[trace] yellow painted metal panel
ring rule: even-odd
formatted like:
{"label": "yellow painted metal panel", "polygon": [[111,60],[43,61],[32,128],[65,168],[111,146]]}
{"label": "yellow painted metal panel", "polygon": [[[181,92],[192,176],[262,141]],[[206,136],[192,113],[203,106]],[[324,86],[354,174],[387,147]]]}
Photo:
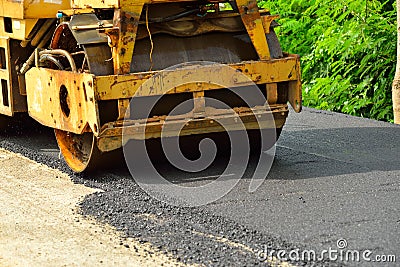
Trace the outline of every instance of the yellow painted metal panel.
{"label": "yellow painted metal panel", "polygon": [[[93,76],[89,74],[78,73],[40,68],[31,68],[26,74],[28,109],[30,116],[44,125],[54,128],[79,134],[87,130],[87,124],[91,128],[94,134],[98,135],[99,123],[97,103],[94,97],[93,84]],[[65,111],[68,106],[69,112]],[[61,89],[64,85],[65,89]]]}
{"label": "yellow painted metal panel", "polygon": [[[242,74],[246,74],[252,81],[258,84],[273,83],[287,81],[295,81],[299,79],[300,75],[299,70],[296,66],[298,65],[299,58],[295,56],[290,56],[286,58],[269,61],[259,61],[247,62],[236,64],[230,64],[231,67],[238,70],[238,76],[233,76],[225,75],[224,70],[220,65],[207,65],[201,68],[196,67],[196,73],[203,72],[203,80],[208,81],[210,76],[218,77],[222,84],[234,84],[237,86],[242,86],[249,81],[244,78]],[[129,98],[135,95],[137,91],[143,83],[159,72],[146,72],[142,73],[134,73],[126,75],[121,75],[101,76],[95,77],[96,88],[95,95],[98,100],[107,100],[125,98]],[[183,84],[180,87],[168,86],[165,81],[160,81],[161,77],[155,81],[159,83],[153,86],[153,90],[148,92],[141,90],[141,95],[158,95],[163,93],[163,88],[172,88],[168,93],[175,93],[197,91],[199,87],[191,81],[185,81],[186,74],[191,69],[177,69],[168,74],[169,84]],[[220,89],[222,87],[218,85],[207,84],[204,90]]]}
{"label": "yellow painted metal panel", "polygon": [[[13,116],[13,111],[12,90],[10,90],[10,78],[11,80],[9,68],[10,70],[10,65],[9,58],[10,60],[9,42],[9,38],[0,37],[0,47],[4,49],[5,60],[5,64],[1,70],[0,71],[0,114],[4,114],[9,116]],[[3,104],[7,102],[8,102],[8,106]],[[7,97],[7,100],[2,98]]]}
{"label": "yellow painted metal panel", "polygon": [[134,0],[130,1],[118,0],[101,0],[103,1],[95,0],[72,0],[72,6],[76,8],[89,8],[87,7],[94,8],[121,8],[134,5],[153,4],[165,3],[176,2],[193,2],[193,0],[173,0],[175,1],[167,0],[138,0],[134,1]]}
{"label": "yellow painted metal panel", "polygon": [[245,26],[258,55],[261,60],[268,60],[271,58],[269,49],[265,33],[263,22],[257,4],[257,0],[236,0],[237,5],[242,18],[242,20]]}
{"label": "yellow painted metal panel", "polygon": [[12,32],[6,32],[5,29],[4,23],[5,23],[3,19],[0,19],[0,35],[4,37],[8,37],[14,39],[21,40],[25,40],[28,36],[37,22],[39,20],[37,19],[20,19],[12,18],[11,20]]}
{"label": "yellow painted metal panel", "polygon": [[291,105],[296,112],[301,112],[302,108],[302,86],[301,81],[300,64],[300,60],[298,60],[295,66],[296,70],[296,73],[298,73],[298,76],[296,80],[289,83],[288,99]]}
{"label": "yellow painted metal panel", "polygon": [[14,18],[22,19],[33,18],[54,18],[56,15],[58,10],[66,9],[70,9],[70,0],[36,0],[32,1],[26,0],[16,0],[12,1],[8,0],[1,0],[0,11],[0,16]]}
{"label": "yellow painted metal panel", "polygon": [[[189,81],[185,81],[186,73],[192,69],[180,69],[172,71],[168,74],[168,81],[161,79],[154,79],[152,87],[146,88],[140,86],[157,72],[140,73],[125,75],[97,76],[81,73],[74,73],[66,71],[32,68],[26,75],[29,114],[43,124],[55,128],[82,134],[87,123],[97,136],[100,127],[97,106],[97,101],[108,100],[128,99],[134,96],[137,90],[141,87],[140,96],[158,95],[163,93],[163,88],[173,88],[169,93],[190,92],[217,89],[222,88],[218,85],[200,84]],[[285,59],[256,62],[247,62],[230,65],[237,70],[238,76],[224,75],[223,70],[220,65],[209,65],[201,68],[196,67],[196,72],[208,79],[213,75],[221,79],[221,84],[231,84],[239,86],[248,85],[249,80],[241,74],[244,73],[255,82],[262,84],[289,81],[289,92],[290,102],[298,112],[301,108],[301,89],[299,67],[299,59],[296,55]],[[68,105],[72,112],[68,117],[64,115],[60,106],[60,89],[63,84],[68,90]],[[178,88],[170,85],[179,83],[184,84]]]}
{"label": "yellow painted metal panel", "polygon": [[[169,137],[179,135],[181,136],[214,132],[221,132],[228,131],[243,130],[243,125],[247,130],[256,129],[267,129],[282,128],[288,114],[288,107],[284,104],[279,105],[274,105],[270,106],[270,110],[266,110],[266,108],[260,107],[252,109],[245,109],[241,108],[242,113],[220,113],[224,110],[217,110],[220,114],[207,113],[204,118],[198,119],[193,119],[192,114],[173,116],[168,117],[164,116],[157,121],[151,122],[144,120],[142,122],[134,121],[127,121],[122,125],[118,122],[106,124],[99,136],[98,143],[98,148],[104,152],[114,150],[124,145],[123,141],[127,141],[131,139],[141,140],[150,138]],[[183,123],[185,126],[181,129]],[[121,137],[124,133],[124,138]]]}

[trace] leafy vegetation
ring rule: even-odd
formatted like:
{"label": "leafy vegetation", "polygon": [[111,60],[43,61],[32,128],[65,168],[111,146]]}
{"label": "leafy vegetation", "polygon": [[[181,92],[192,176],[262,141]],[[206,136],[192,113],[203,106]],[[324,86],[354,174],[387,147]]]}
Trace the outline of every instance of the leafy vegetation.
{"label": "leafy vegetation", "polygon": [[291,53],[296,53],[302,55],[303,97],[305,105],[321,109],[343,112],[348,114],[388,121],[393,121],[391,93],[391,86],[395,71],[396,55],[396,16],[395,1],[360,0],[334,0],[330,1],[316,0],[307,1],[301,0],[259,0],[259,5],[270,10],[272,14],[278,13],[282,16],[279,22],[283,25],[277,29],[283,49]]}

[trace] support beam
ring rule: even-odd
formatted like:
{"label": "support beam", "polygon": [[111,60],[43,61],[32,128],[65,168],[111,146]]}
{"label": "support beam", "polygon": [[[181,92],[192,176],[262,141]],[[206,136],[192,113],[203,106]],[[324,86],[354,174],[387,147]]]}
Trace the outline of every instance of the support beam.
{"label": "support beam", "polygon": [[266,37],[262,19],[258,8],[256,0],[236,0],[240,15],[252,42],[258,55],[261,60],[270,60],[271,56]]}

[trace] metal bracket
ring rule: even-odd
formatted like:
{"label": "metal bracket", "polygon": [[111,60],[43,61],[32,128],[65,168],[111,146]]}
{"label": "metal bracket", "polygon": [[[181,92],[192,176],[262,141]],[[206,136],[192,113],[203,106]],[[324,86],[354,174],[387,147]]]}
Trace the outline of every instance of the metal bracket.
{"label": "metal bracket", "polygon": [[267,41],[263,24],[256,0],[236,0],[240,15],[252,42],[260,59],[263,60],[270,60],[271,56],[270,57],[270,52]]}

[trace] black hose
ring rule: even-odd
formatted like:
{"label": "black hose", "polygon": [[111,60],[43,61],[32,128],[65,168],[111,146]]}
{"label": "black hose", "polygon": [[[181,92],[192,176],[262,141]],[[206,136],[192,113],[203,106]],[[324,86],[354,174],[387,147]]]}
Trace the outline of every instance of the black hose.
{"label": "black hose", "polygon": [[42,62],[49,61],[55,64],[58,68],[58,69],[63,70],[64,70],[64,68],[60,62],[55,58],[52,55],[48,54],[44,54],[40,56],[40,58],[39,62]]}

